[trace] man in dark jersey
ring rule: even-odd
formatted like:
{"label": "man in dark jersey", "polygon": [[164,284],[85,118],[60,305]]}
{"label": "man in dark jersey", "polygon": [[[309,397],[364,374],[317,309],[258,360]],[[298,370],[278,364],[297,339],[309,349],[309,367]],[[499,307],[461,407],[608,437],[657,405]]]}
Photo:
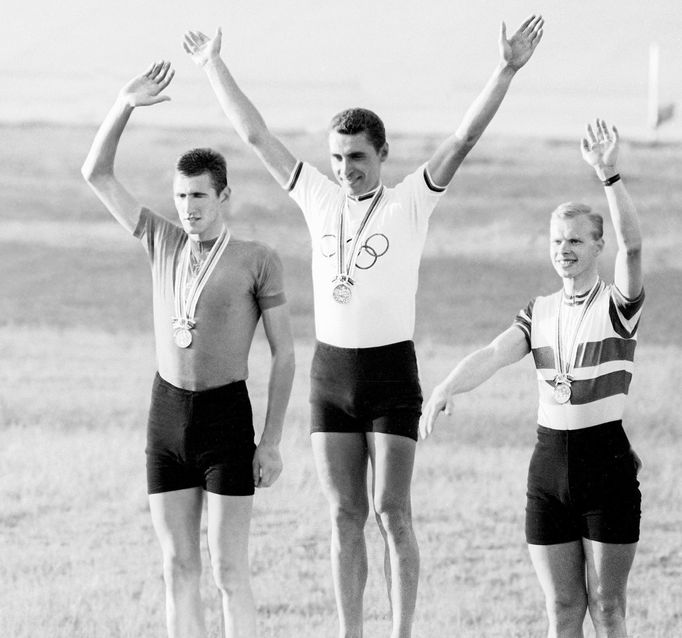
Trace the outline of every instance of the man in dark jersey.
{"label": "man in dark jersey", "polygon": [[484,88],[467,111],[460,126],[438,146],[431,158],[421,163],[399,184],[388,189],[381,182],[381,168],[389,153],[382,120],[368,109],[354,108],[339,113],[331,122],[328,141],[331,165],[337,184],[308,163],[299,161],[268,128],[257,109],[239,88],[220,55],[221,32],[211,39],[199,32],[187,32],[183,48],[205,72],[223,109],[238,134],[251,147],[280,185],[286,189],[302,210],[312,241],[313,283],[317,343],[311,371],[311,440],[318,476],[328,502],[332,526],[331,543],[332,567],[341,637],[360,637],[363,629],[363,593],[368,572],[364,528],[368,516],[367,469],[372,465],[372,505],[386,546],[386,579],[392,611],[392,638],[409,638],[412,630],[419,571],[419,553],[412,525],[410,491],[422,398],[413,341],[418,270],[430,218],[443,192],[498,110],[516,74],[531,57],[542,36],[543,18],[531,15],[509,39],[503,22],[499,38],[499,61]]}
{"label": "man in dark jersey", "polygon": [[450,415],[454,396],[474,389],[500,369],[532,353],[537,371],[539,403],[538,412],[538,439],[529,468],[526,515],[526,537],[532,561],[545,596],[550,638],[581,638],[583,623],[588,608],[598,637],[625,638],[626,585],[639,538],[641,496],[637,476],[640,464],[621,425],[634,364],[634,355],[644,296],[641,262],[642,239],[636,209],[616,169],[619,139],[617,130],[599,119],[582,140],[582,155],[603,183],[618,246],[613,283],[606,283],[599,278],[598,259],[604,246],[602,217],[583,204],[567,202],[553,211],[550,224],[550,254],[555,270],[562,280],[562,289],[550,296],[538,296],[518,314],[514,323],[487,346],[465,357],[432,392],[420,426],[423,437],[429,435],[441,410]]}
{"label": "man in dark jersey", "polygon": [[[162,93],[174,76],[169,62],[159,62],[124,86],[96,136],[81,173],[103,203],[125,229],[143,242],[152,267],[154,325],[158,370],[154,381],[147,436],[147,473],[150,513],[163,553],[168,635],[173,638],[204,638],[206,634],[200,596],[200,525],[205,492],[208,512],[207,538],[213,575],[222,598],[226,637],[254,638],[256,634],[255,606],[251,590],[248,560],[248,538],[254,487],[270,487],[282,470],[279,444],[294,371],[293,345],[279,259],[275,252],[261,243],[233,238],[223,218],[230,196],[224,157],[210,149],[194,149],[179,157],[172,186],[181,228],[142,206],[114,176],[114,160],[120,137],[134,108],[169,100]],[[251,408],[246,387],[248,351],[260,316],[272,352],[267,411],[260,442],[255,446]]]}

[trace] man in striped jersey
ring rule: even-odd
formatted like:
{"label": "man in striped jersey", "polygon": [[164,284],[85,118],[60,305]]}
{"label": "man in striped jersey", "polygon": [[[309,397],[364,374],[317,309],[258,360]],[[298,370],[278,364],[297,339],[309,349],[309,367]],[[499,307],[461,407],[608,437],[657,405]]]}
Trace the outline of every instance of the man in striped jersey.
{"label": "man in striped jersey", "polygon": [[418,269],[430,216],[448,184],[497,111],[517,71],[529,60],[542,36],[543,19],[531,15],[509,39],[503,23],[499,39],[500,61],[482,92],[468,110],[460,127],[437,148],[433,156],[392,189],[381,184],[381,168],[389,153],[383,123],[373,112],[358,108],[345,110],[332,119],[328,138],[332,171],[338,185],[307,163],[298,161],[268,128],[260,114],[238,86],[220,56],[221,34],[211,39],[196,31],[185,34],[184,49],[203,67],[225,113],[242,139],[251,146],[280,185],[287,189],[301,209],[309,229],[313,248],[313,286],[317,343],[311,371],[311,439],[318,475],[329,505],[332,528],[332,567],[339,618],[339,636],[360,638],[363,625],[363,593],[368,572],[364,528],[368,515],[367,476],[370,463],[373,471],[372,503],[386,547],[386,578],[392,610],[392,638],[408,638],[411,634],[419,571],[419,555],[411,518],[410,489],[422,399],[413,340]]}
{"label": "man in striped jersey", "polygon": [[550,296],[537,297],[517,315],[515,323],[485,347],[464,358],[432,392],[419,427],[424,438],[430,434],[440,412],[451,413],[453,396],[476,388],[502,367],[517,361],[531,351],[536,365],[539,391],[538,440],[529,468],[526,516],[526,536],[533,564],[545,595],[551,637],[581,637],[584,617],[588,609],[599,637],[626,637],[625,618],[626,585],[639,537],[640,495],[637,474],[640,464],[622,428],[621,420],[632,374],[636,335],[644,297],[641,264],[641,237],[636,210],[616,169],[619,137],[615,127],[609,129],[602,119],[593,127],[589,126],[581,146],[583,158],[592,166],[603,183],[618,246],[613,284],[603,283],[598,274],[598,258],[603,249],[602,217],[583,204],[564,203],[553,212],[550,225],[550,255],[555,269],[563,281],[563,289]]}

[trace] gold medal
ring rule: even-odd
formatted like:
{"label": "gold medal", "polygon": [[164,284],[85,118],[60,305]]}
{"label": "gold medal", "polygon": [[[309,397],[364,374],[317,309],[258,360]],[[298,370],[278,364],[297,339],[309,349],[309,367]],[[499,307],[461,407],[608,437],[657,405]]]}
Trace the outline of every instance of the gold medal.
{"label": "gold medal", "polygon": [[333,288],[332,295],[335,302],[342,304],[346,304],[350,302],[352,295],[352,290],[349,284],[346,281],[339,283]]}
{"label": "gold medal", "polygon": [[332,299],[339,304],[349,304],[352,297],[352,287],[354,283],[352,276],[356,265],[361,239],[364,235],[370,220],[378,205],[385,189],[381,185],[374,194],[368,209],[364,216],[354,237],[349,252],[346,256],[345,217],[346,198],[344,196],[340,204],[338,214],[337,239],[337,276],[333,279]]}
{"label": "gold medal", "polygon": [[174,341],[177,346],[181,348],[186,348],[190,346],[193,339],[192,334],[189,328],[179,328],[174,331]]}

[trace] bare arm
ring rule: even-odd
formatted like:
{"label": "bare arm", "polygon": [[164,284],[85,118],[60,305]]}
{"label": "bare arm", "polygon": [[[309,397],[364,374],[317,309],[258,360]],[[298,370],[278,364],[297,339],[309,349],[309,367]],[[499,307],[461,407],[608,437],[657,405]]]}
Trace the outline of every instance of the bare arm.
{"label": "bare arm", "polygon": [[493,118],[502,102],[517,71],[529,60],[542,37],[544,21],[541,16],[530,16],[508,40],[506,36],[506,25],[502,22],[499,43],[501,61],[482,91],[469,108],[456,132],[445,140],[438,148],[428,164],[428,170],[436,185],[447,186],[464,159],[477,142]]}
{"label": "bare arm", "polygon": [[135,107],[150,105],[169,100],[168,96],[160,94],[171,83],[174,73],[169,62],[159,62],[152,65],[145,73],[130,80],[120,91],[114,104],[97,132],[81,170],[83,176],[98,197],[122,226],[132,233],[137,225],[141,208],[138,202],[118,180],[114,173],[114,163],[119,141],[132,112]]}
{"label": "bare arm", "polygon": [[[614,282],[623,295],[630,299],[634,299],[641,293],[643,285],[642,264],[642,239],[639,221],[635,206],[621,179],[608,186],[604,186],[611,219],[614,227],[618,249],[615,262]],[[586,162],[594,168],[599,179],[607,180],[617,174],[616,166],[619,147],[619,135],[615,126],[609,129],[605,121],[597,118],[594,129],[588,124],[586,136],[581,140],[581,153]]]}
{"label": "bare arm", "polygon": [[511,326],[497,337],[487,346],[476,351],[465,357],[433,391],[425,407],[419,426],[422,439],[427,437],[432,433],[436,420],[442,411],[449,416],[452,412],[452,402],[454,395],[467,392],[479,386],[501,368],[516,362],[523,358],[530,350],[524,334],[521,329],[515,326]]}
{"label": "bare arm", "polygon": [[220,52],[222,34],[220,28],[212,39],[200,32],[188,31],[185,35],[183,45],[185,50],[199,66],[203,68],[225,114],[242,140],[253,149],[268,170],[282,187],[287,183],[296,164],[296,159],[275,135],[271,133],[261,115],[254,105],[239,87],[221,57]]}
{"label": "bare arm", "polygon": [[258,487],[270,487],[279,476],[282,470],[282,462],[279,450],[285,414],[291,391],[295,365],[294,349],[287,304],[285,304],[263,311],[263,324],[271,352],[271,365],[268,392],[268,402],[264,429],[253,460],[254,483]]}

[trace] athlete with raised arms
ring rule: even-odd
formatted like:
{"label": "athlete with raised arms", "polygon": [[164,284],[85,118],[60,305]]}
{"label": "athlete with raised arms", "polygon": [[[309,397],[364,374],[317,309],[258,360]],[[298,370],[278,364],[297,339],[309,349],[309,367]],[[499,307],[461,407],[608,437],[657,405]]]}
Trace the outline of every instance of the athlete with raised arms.
{"label": "athlete with raised arms", "polygon": [[598,273],[598,258],[604,246],[602,217],[583,204],[563,203],[552,214],[550,224],[550,256],[563,288],[550,296],[538,296],[518,314],[514,323],[487,346],[465,357],[434,390],[425,408],[420,428],[423,436],[429,436],[440,413],[452,414],[454,396],[474,389],[500,369],[532,353],[537,371],[539,397],[537,442],[529,468],[526,515],[526,536],[532,562],[544,593],[549,623],[548,638],[580,638],[587,609],[599,638],[626,638],[625,618],[627,581],[639,538],[641,496],[637,476],[640,464],[622,427],[622,418],[633,369],[637,333],[644,297],[641,261],[642,242],[637,211],[616,168],[619,140],[617,130],[600,119],[581,141],[582,156],[602,181],[617,242],[614,283],[604,283]]}
{"label": "athlete with raised arms", "polygon": [[311,369],[311,441],[319,479],[330,508],[332,569],[341,637],[362,636],[363,593],[368,572],[364,528],[369,511],[366,470],[373,465],[372,505],[386,544],[386,578],[392,610],[392,638],[405,638],[411,635],[419,571],[419,553],[412,525],[410,490],[422,397],[413,342],[418,271],[430,216],[452,178],[498,110],[517,71],[529,60],[542,37],[543,18],[531,15],[509,39],[503,22],[499,39],[500,61],[484,88],[467,111],[459,128],[439,145],[432,157],[392,189],[382,184],[381,171],[388,154],[384,125],[377,115],[367,109],[355,108],[341,112],[331,120],[328,143],[335,184],[312,166],[298,160],[268,128],[259,112],[238,86],[221,57],[221,30],[212,38],[194,30],[185,34],[184,48],[206,74],[227,117],[243,141],[252,148],[279,184],[286,189],[302,210],[311,235],[315,320],[317,343]]}
{"label": "athlete with raised arms", "polygon": [[[181,227],[142,206],[114,176],[114,160],[120,137],[134,109],[170,100],[163,92],[174,76],[169,62],[159,62],[124,86],[96,136],[82,169],[83,176],[109,211],[129,233],[141,240],[151,262],[155,335],[158,372],[154,381],[147,433],[147,477],[151,517],[163,554],[168,634],[170,638],[203,638],[207,635],[200,596],[200,530],[204,493],[208,510],[207,537],[214,580],[222,596],[226,638],[256,638],[256,618],[248,565],[248,538],[254,487],[269,487],[283,470],[279,447],[293,377],[294,353],[280,260],[274,251],[260,243],[233,238],[225,221],[230,198],[225,158],[211,149],[200,148],[186,152],[177,160],[173,183],[174,199]],[[261,316],[271,351],[267,412],[259,444],[255,446],[251,407],[245,381],[248,375],[247,359],[256,326]]]}

